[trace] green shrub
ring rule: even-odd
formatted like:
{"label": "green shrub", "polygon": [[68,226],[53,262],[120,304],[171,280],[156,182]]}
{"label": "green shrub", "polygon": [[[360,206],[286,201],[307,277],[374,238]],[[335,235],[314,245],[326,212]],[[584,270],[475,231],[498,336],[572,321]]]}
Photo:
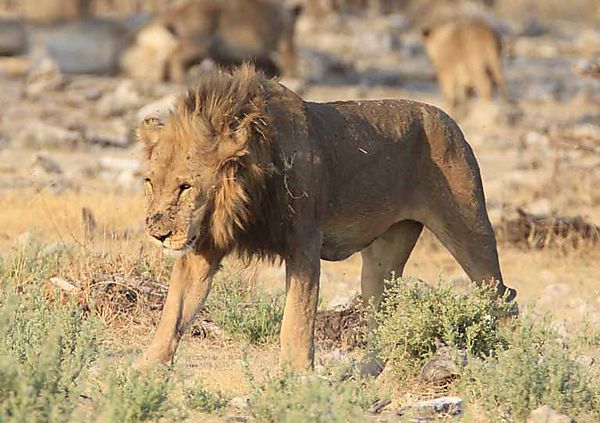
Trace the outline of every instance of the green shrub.
{"label": "green shrub", "polygon": [[192,387],[184,387],[184,399],[187,406],[193,409],[207,413],[213,413],[220,410],[228,405],[229,399],[226,395],[221,392],[212,392],[206,389],[200,382],[196,382]]}
{"label": "green shrub", "polygon": [[102,326],[97,319],[89,317],[72,302],[68,301],[64,304],[57,300],[51,302],[39,292],[31,292],[25,291],[16,293],[6,288],[0,296],[0,393],[0,421],[66,421],[73,412],[82,389],[81,384],[83,376],[96,359],[99,351]]}
{"label": "green shrub", "polygon": [[437,342],[460,348],[466,348],[469,354],[480,357],[490,355],[498,348],[506,345],[506,341],[499,331],[501,320],[513,312],[514,304],[508,304],[501,298],[495,298],[495,290],[488,288],[474,288],[471,293],[462,293],[447,284],[436,287],[431,287],[417,280],[409,278],[399,278],[391,281],[379,311],[375,315],[378,327],[373,336],[373,344],[378,355],[394,370],[403,376],[418,371],[423,361],[435,352]]}
{"label": "green shrub", "polygon": [[284,303],[282,294],[270,294],[258,288],[236,276],[226,275],[216,279],[207,303],[207,307],[214,321],[232,335],[255,344],[263,344],[277,341],[279,334],[283,315]]}
{"label": "green shrub", "polygon": [[470,399],[479,403],[492,419],[500,421],[524,421],[532,410],[541,405],[547,405],[556,410],[574,417],[590,418],[590,421],[596,421],[600,416],[600,385],[585,367],[576,361],[576,346],[567,347],[558,342],[555,335],[546,324],[520,320],[515,322],[510,338],[510,346],[484,361],[472,359],[462,375],[461,389]]}
{"label": "green shrub", "polygon": [[247,379],[251,388],[250,407],[253,414],[259,421],[280,422],[358,422],[365,421],[365,411],[378,400],[388,396],[379,393],[380,384],[375,379],[361,376],[358,368],[354,368],[354,373],[348,373],[348,367],[330,366],[323,370],[323,374],[319,375],[315,373],[297,373],[287,370],[281,370],[258,381],[244,360]]}
{"label": "green shrub", "polygon": [[157,420],[172,411],[173,405],[169,400],[168,395],[173,385],[169,382],[167,370],[163,368],[156,368],[142,374],[136,371],[130,365],[122,368],[110,370],[107,382],[108,387],[106,391],[96,402],[97,411],[103,421],[118,423],[139,422]]}
{"label": "green shrub", "polygon": [[364,411],[377,400],[377,393],[370,381],[360,381],[352,379],[337,383],[333,378],[324,378],[314,374],[303,376],[288,372],[281,375],[269,377],[261,383],[252,380],[252,392],[250,404],[252,412],[258,420],[273,422],[357,422],[364,421],[366,417]]}

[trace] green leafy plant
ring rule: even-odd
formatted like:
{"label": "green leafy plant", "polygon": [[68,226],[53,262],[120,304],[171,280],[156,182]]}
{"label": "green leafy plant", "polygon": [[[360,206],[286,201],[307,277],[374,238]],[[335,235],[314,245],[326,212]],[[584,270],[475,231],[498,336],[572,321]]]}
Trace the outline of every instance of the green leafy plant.
{"label": "green leafy plant", "polygon": [[516,321],[507,334],[510,344],[505,350],[500,351],[493,357],[488,357],[485,361],[472,359],[464,371],[461,383],[461,390],[473,401],[481,405],[491,419],[501,421],[524,421],[533,409],[545,404],[556,410],[585,421],[596,421],[600,416],[600,385],[596,376],[576,360],[577,345],[566,346],[560,343],[547,322],[537,322],[527,319]]}
{"label": "green leafy plant", "polygon": [[469,354],[479,357],[490,355],[499,348],[505,348],[507,341],[500,331],[501,323],[504,318],[514,313],[514,304],[508,303],[502,298],[496,298],[495,291],[487,287],[475,288],[469,293],[461,293],[447,283],[436,287],[431,287],[420,281],[410,278],[398,278],[392,280],[379,310],[374,316],[378,326],[373,336],[373,344],[378,355],[395,371],[405,376],[418,371],[423,361],[434,353],[438,342],[458,348],[466,348]]}
{"label": "green leafy plant", "polygon": [[224,275],[216,280],[207,304],[208,309],[214,321],[232,335],[255,344],[263,344],[277,341],[279,334],[283,315],[284,303],[282,294],[270,294],[256,287],[252,284],[234,275]]}
{"label": "green leafy plant", "polygon": [[229,398],[222,392],[212,392],[205,388],[201,382],[196,382],[192,387],[184,387],[184,398],[187,406],[193,409],[207,413],[212,413],[217,412],[227,406],[229,402]]}

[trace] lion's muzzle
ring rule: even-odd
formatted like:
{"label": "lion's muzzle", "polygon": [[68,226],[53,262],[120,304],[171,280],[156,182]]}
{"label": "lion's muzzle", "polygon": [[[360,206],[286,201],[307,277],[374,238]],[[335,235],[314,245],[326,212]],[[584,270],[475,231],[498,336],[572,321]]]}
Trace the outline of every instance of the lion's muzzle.
{"label": "lion's muzzle", "polygon": [[166,223],[163,214],[159,212],[154,214],[146,219],[146,225],[148,233],[151,237],[157,240],[161,243],[163,243],[171,236],[173,232],[170,227]]}

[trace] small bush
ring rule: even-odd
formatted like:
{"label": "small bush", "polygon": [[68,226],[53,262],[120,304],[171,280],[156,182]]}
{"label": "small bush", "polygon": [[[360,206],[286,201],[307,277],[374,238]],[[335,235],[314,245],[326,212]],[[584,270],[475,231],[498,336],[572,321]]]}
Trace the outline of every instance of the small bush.
{"label": "small bush", "polygon": [[306,421],[329,422],[364,421],[365,416],[364,412],[378,400],[383,398],[379,391],[380,386],[375,379],[362,377],[358,368],[354,368],[354,373],[348,373],[348,367],[332,365],[325,367],[321,376],[315,373],[307,374],[300,374],[289,371],[281,371],[276,374],[268,376],[259,383],[246,364],[246,374],[251,390],[250,406],[253,414],[260,421],[287,422],[302,422]]}
{"label": "small bush", "polygon": [[374,386],[367,381],[359,381],[356,377],[342,382],[336,382],[334,378],[325,378],[315,375],[302,376],[288,372],[281,375],[267,378],[264,382],[257,384],[255,380],[250,380],[253,387],[250,404],[253,413],[260,421],[283,422],[358,422],[366,420],[364,411],[377,400],[377,393]]}
{"label": "small bush", "polygon": [[471,293],[461,293],[449,285],[431,287],[417,280],[408,278],[393,279],[381,305],[380,311],[374,314],[378,327],[374,334],[374,345],[378,355],[394,370],[404,376],[418,371],[423,360],[432,355],[436,349],[436,342],[459,348],[466,348],[469,354],[480,357],[490,355],[498,348],[506,345],[506,340],[499,332],[500,320],[513,312],[514,304],[507,303],[501,298],[496,298],[494,289],[488,288],[474,288]]}
{"label": "small bush", "polygon": [[0,421],[67,421],[75,409],[80,394],[82,377],[96,359],[99,350],[102,326],[98,320],[86,316],[76,305],[68,301],[64,304],[58,301],[50,302],[39,292],[26,292],[15,293],[7,288],[0,296],[1,307],[0,312]]}
{"label": "small bush", "polygon": [[222,409],[228,405],[229,399],[226,395],[221,392],[212,392],[206,389],[201,383],[197,382],[192,387],[184,387],[184,397],[186,405],[190,408],[207,413],[213,413]]}
{"label": "small bush", "polygon": [[108,389],[95,405],[102,421],[119,423],[138,422],[156,420],[167,415],[173,406],[168,397],[169,392],[172,387],[165,369],[157,368],[148,373],[141,374],[129,366],[126,366],[122,369],[112,369],[108,378]]}
{"label": "small bush", "polygon": [[276,341],[279,335],[283,314],[284,304],[283,295],[273,295],[265,292],[236,276],[227,275],[216,280],[210,296],[207,303],[207,307],[214,321],[232,335],[255,344],[263,344]]}
{"label": "small bush", "polygon": [[512,329],[514,333],[510,337],[510,346],[493,357],[489,357],[486,361],[472,360],[464,371],[461,389],[469,398],[479,403],[492,419],[500,421],[524,421],[533,409],[546,404],[556,410],[574,417],[588,418],[595,422],[600,416],[600,386],[587,369],[575,360],[576,347],[570,349],[557,342],[556,337],[547,325],[525,321],[518,321]]}

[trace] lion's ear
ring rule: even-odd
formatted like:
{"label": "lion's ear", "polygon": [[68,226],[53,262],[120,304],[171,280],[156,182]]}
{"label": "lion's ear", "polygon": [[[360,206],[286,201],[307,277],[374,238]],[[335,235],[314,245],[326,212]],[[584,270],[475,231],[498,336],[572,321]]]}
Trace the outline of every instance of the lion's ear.
{"label": "lion's ear", "polygon": [[136,136],[139,141],[143,142],[145,147],[146,153],[149,158],[152,150],[158,141],[159,135],[164,125],[157,117],[150,117],[143,120],[138,127],[136,132]]}
{"label": "lion's ear", "polygon": [[249,144],[264,123],[260,111],[248,112],[243,118],[234,119],[229,125],[228,135],[220,140],[218,148],[218,155],[221,162],[224,162],[244,156],[249,153]]}
{"label": "lion's ear", "polygon": [[220,141],[218,147],[218,155],[220,162],[224,162],[244,156],[247,152],[248,140],[250,136],[250,132],[248,128],[240,128],[233,131],[231,134]]}

